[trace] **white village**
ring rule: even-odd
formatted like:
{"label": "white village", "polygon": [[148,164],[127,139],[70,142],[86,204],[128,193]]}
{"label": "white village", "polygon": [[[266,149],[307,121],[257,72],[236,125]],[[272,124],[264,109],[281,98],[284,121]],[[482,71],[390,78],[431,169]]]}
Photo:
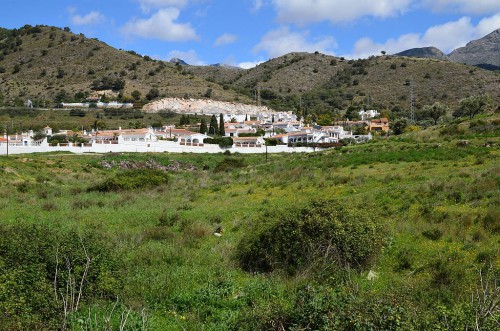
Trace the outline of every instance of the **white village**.
{"label": "white village", "polygon": [[[311,152],[321,149],[334,147],[342,141],[353,143],[366,142],[372,138],[372,132],[389,132],[388,120],[384,118],[373,118],[381,114],[373,110],[359,112],[360,121],[345,121],[332,126],[321,126],[314,123],[306,123],[292,112],[277,112],[266,107],[209,100],[166,98],[145,105],[143,111],[153,113],[166,110],[185,115],[197,115],[212,116],[216,118],[217,133],[222,137],[230,138],[222,142],[210,138],[213,134],[207,126],[204,130],[201,123],[195,123],[187,127],[177,127],[173,124],[160,127],[151,127],[136,129],[120,128],[113,130],[101,130],[97,127],[91,130],[60,130],[55,133],[48,125],[40,132],[29,131],[0,136],[0,154],[15,154],[60,151],[75,153],[140,152],[211,153],[219,153],[228,151],[232,153],[270,153],[293,152]],[[124,109],[131,108],[133,104],[122,104],[115,102],[103,103],[99,100],[92,100],[100,108],[113,108]],[[343,128],[358,126],[365,128],[366,134],[356,134]],[[89,103],[62,104],[64,108],[89,108]],[[62,136],[66,139],[56,139]]]}

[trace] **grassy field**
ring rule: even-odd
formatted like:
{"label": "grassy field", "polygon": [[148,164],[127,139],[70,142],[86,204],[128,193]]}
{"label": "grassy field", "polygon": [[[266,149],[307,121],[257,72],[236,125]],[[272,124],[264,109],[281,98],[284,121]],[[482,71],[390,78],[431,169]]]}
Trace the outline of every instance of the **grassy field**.
{"label": "grassy field", "polygon": [[[479,327],[487,331],[499,328],[499,289],[495,283],[499,270],[500,210],[499,136],[493,131],[478,133],[466,124],[456,124],[465,126],[458,136],[440,128],[312,154],[270,155],[267,163],[262,155],[114,154],[98,155],[36,154],[0,158],[0,326],[3,330],[64,328],[78,330],[126,329],[177,330],[299,330],[334,329],[367,330],[452,330]],[[306,255],[313,251],[288,238],[323,238],[318,219],[338,230],[332,237],[337,257]],[[365,263],[350,259],[363,243],[335,241],[355,228],[357,217],[374,225],[372,232],[362,229],[357,234],[373,243]],[[274,257],[270,270],[245,268],[241,255],[262,259]],[[288,219],[297,221],[298,227],[285,231]],[[352,218],[335,215],[338,205]],[[146,180],[140,175],[150,171]]]}

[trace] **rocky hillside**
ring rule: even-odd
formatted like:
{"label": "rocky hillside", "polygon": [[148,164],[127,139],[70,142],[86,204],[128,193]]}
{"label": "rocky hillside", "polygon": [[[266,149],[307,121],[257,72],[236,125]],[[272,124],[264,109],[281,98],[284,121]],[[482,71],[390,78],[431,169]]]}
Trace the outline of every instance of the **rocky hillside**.
{"label": "rocky hillside", "polygon": [[435,47],[424,47],[422,48],[414,48],[395,54],[397,56],[401,56],[421,58],[437,59],[438,60],[449,61],[449,57],[440,50]]}
{"label": "rocky hillside", "polygon": [[264,106],[248,105],[239,103],[219,101],[195,99],[171,98],[166,98],[154,101],[144,106],[143,110],[147,112],[158,112],[162,110],[170,110],[179,113],[183,113],[211,115],[213,114],[217,115],[221,113],[228,114],[235,114],[253,116],[265,112],[270,112],[271,110]]}
{"label": "rocky hillside", "polygon": [[449,58],[453,61],[459,63],[465,63],[465,64],[478,66],[487,69],[500,70],[500,28],[480,39],[469,42],[465,47],[458,48],[449,54]]}

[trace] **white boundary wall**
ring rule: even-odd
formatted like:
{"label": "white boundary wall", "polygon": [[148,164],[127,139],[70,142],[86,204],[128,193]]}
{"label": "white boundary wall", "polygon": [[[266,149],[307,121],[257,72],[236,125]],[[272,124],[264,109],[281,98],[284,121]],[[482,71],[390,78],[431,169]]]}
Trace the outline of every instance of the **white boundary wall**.
{"label": "white boundary wall", "polygon": [[[266,146],[256,147],[241,147],[221,148],[217,145],[211,144],[206,144],[203,146],[187,146],[181,145],[177,142],[167,141],[159,141],[155,142],[108,144],[95,143],[87,147],[73,146],[71,143],[66,146],[51,146],[45,142],[36,146],[25,146],[9,144],[8,151],[9,154],[21,154],[32,153],[53,152],[60,151],[79,154],[84,153],[132,152],[147,152],[158,153],[162,152],[177,153],[221,153],[228,150],[232,153],[240,153],[244,154],[259,153],[266,153]],[[297,152],[301,153],[318,151],[318,148],[306,147],[289,147],[285,145],[280,145],[276,146],[267,146],[267,153],[290,153]],[[7,155],[7,147],[6,143],[0,143],[0,155]]]}

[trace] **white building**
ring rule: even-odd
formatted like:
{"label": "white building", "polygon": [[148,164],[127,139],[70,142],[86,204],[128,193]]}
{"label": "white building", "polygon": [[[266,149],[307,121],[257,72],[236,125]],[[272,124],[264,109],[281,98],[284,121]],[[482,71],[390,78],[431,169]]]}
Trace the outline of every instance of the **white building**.
{"label": "white building", "polygon": [[375,110],[366,110],[366,111],[362,109],[362,110],[358,112],[359,115],[362,121],[367,120],[371,118],[373,118],[380,115],[380,113]]}

